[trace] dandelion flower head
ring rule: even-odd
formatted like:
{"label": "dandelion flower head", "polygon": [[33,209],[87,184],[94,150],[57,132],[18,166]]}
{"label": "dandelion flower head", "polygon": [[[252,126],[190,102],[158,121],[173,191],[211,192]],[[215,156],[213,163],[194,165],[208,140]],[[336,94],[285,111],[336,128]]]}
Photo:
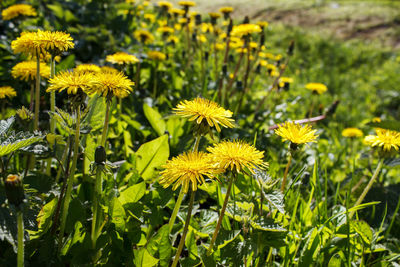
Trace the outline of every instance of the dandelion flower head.
{"label": "dandelion flower head", "polygon": [[93,73],[97,73],[101,71],[101,68],[98,66],[94,64],[81,64],[77,66],[74,69],[75,72],[82,72]]}
{"label": "dandelion flower head", "polygon": [[321,94],[327,91],[328,90],[327,86],[321,83],[309,83],[307,84],[306,84],[305,88],[319,94]]}
{"label": "dandelion flower head", "polygon": [[232,36],[241,37],[247,36],[254,33],[258,33],[262,31],[260,26],[255,24],[240,24],[242,25],[235,26],[233,27],[232,32]]}
{"label": "dandelion flower head", "polygon": [[[11,76],[12,74],[13,78],[22,80],[27,81],[32,81],[36,80],[37,68],[37,62],[35,61],[24,61],[17,64],[13,67],[11,71]],[[47,63],[40,62],[40,76],[44,78],[49,78],[50,74],[50,68]]]}
{"label": "dandelion flower head", "polygon": [[7,97],[11,98],[16,96],[16,91],[10,86],[1,86],[0,89],[0,99],[2,99],[6,97]]}
{"label": "dandelion flower head", "polygon": [[108,99],[110,99],[114,96],[121,98],[127,97],[133,90],[132,87],[135,83],[125,76],[125,74],[121,72],[110,71],[101,72],[96,74],[93,79],[94,85],[90,90],[91,93],[97,93]]}
{"label": "dandelion flower head", "polygon": [[16,17],[21,16],[37,16],[36,10],[30,5],[24,4],[14,4],[16,5],[11,5],[11,6],[3,10],[1,14],[2,14],[2,19],[5,20],[10,20]]}
{"label": "dandelion flower head", "polygon": [[174,110],[175,114],[184,117],[189,117],[189,121],[195,121],[197,124],[206,123],[211,127],[215,127],[218,132],[222,131],[221,130],[220,125],[226,128],[233,128],[234,126],[232,116],[232,112],[221,107],[216,103],[207,99],[201,98],[198,97],[191,101],[185,100],[182,102],[180,102]]}
{"label": "dandelion flower head", "polygon": [[264,152],[259,151],[255,147],[250,145],[243,141],[236,140],[234,141],[223,141],[214,145],[213,147],[208,147],[207,149],[211,154],[215,162],[219,163],[219,167],[225,170],[235,170],[238,174],[243,170],[248,170],[252,173],[254,173],[254,169],[264,169],[268,167],[267,163],[263,162]]}
{"label": "dandelion flower head", "polygon": [[227,6],[226,7],[222,7],[219,9],[219,13],[220,12],[224,14],[228,14],[232,13],[234,9],[232,8],[234,7]]}
{"label": "dandelion flower head", "polygon": [[357,137],[361,137],[363,136],[363,132],[360,129],[356,128],[345,128],[342,132],[342,136],[345,137],[351,137],[349,138]]}
{"label": "dandelion flower head", "polygon": [[397,151],[399,150],[400,144],[400,132],[397,131],[378,128],[375,129],[377,135],[369,135],[364,138],[365,143],[371,146],[371,147],[375,147],[377,146],[383,148],[383,150],[389,152],[393,149]]}
{"label": "dandelion flower head", "polygon": [[134,33],[134,37],[139,41],[146,44],[152,43],[154,41],[154,37],[149,31],[145,30],[136,30]]}
{"label": "dandelion flower head", "polygon": [[54,78],[49,79],[50,86],[47,88],[46,92],[62,92],[63,90],[67,90],[67,93],[70,94],[87,93],[93,85],[93,76],[91,73],[76,71],[63,71],[56,74]]}
{"label": "dandelion flower head", "polygon": [[286,122],[283,124],[279,125],[277,129],[275,129],[275,133],[280,136],[282,137],[282,141],[289,141],[296,144],[302,144],[312,142],[316,142],[315,140],[319,136],[315,134],[317,130],[313,130],[311,126],[309,125],[303,125],[297,124],[293,122]]}
{"label": "dandelion flower head", "polygon": [[126,64],[133,64],[139,62],[139,60],[136,56],[123,52],[117,52],[117,53],[110,55],[109,54],[106,58],[106,61],[111,63],[113,64],[117,64],[121,65]]}
{"label": "dandelion flower head", "polygon": [[170,9],[173,7],[173,4],[167,1],[160,1],[157,3],[159,7],[169,10]]}
{"label": "dandelion flower head", "polygon": [[166,55],[164,53],[157,51],[149,51],[147,54],[148,58],[153,59],[151,60],[162,61],[166,59]]}
{"label": "dandelion flower head", "polygon": [[183,187],[183,191],[187,193],[190,185],[193,191],[196,191],[199,183],[199,185],[205,182],[205,177],[212,178],[216,177],[214,176],[222,171],[217,168],[216,164],[214,164],[210,155],[204,152],[188,152],[180,155],[166,162],[166,164],[162,166],[164,170],[160,172],[161,176],[159,183],[165,188],[169,187],[170,185],[174,184],[172,188],[175,191],[181,184]]}
{"label": "dandelion flower head", "polygon": [[177,3],[181,6],[186,8],[196,6],[196,3],[192,1],[180,1]]}

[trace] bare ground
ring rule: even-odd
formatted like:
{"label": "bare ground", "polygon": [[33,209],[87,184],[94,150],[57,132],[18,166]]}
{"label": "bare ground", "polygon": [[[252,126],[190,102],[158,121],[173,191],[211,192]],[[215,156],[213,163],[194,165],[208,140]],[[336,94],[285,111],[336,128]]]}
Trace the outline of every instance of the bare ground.
{"label": "bare ground", "polygon": [[398,49],[400,46],[400,2],[396,1],[364,1],[360,0],[356,1],[328,1],[318,0],[314,1],[300,0],[232,0],[228,1],[224,0],[197,0],[197,10],[203,12],[214,12],[223,6],[232,6],[235,10],[233,14],[234,18],[241,19],[247,14],[251,20],[266,20],[272,23],[282,23],[285,25],[302,27],[313,32],[318,32],[331,35],[344,40],[359,39]]}

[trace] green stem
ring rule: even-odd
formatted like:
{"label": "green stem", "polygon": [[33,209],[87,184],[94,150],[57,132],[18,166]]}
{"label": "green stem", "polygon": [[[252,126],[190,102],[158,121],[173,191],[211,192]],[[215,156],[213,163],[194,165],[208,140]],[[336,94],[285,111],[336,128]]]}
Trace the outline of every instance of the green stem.
{"label": "green stem", "polygon": [[220,215],[217,223],[216,228],[213,234],[213,236],[209,247],[207,251],[207,252],[208,257],[211,253],[215,242],[218,235],[219,230],[221,226],[222,222],[225,212],[229,198],[233,182],[235,178],[233,175],[232,175],[230,180],[228,186],[226,194],[222,208],[220,212]]}
{"label": "green stem", "polygon": [[[171,232],[177,216],[179,210],[184,196],[184,192],[182,188],[181,188],[178,198],[175,204],[174,209],[171,216],[169,223],[169,232]],[[193,150],[191,151],[195,152],[198,151],[199,144],[200,142],[201,136],[196,136],[194,145],[193,146]]]}
{"label": "green stem", "polygon": [[24,266],[24,229],[23,218],[23,214],[22,210],[18,210],[17,213],[17,220],[18,234],[17,253],[17,266],[20,267]]}
{"label": "green stem", "polygon": [[77,162],[79,151],[79,147],[80,125],[80,121],[81,117],[80,108],[79,105],[76,109],[77,118],[76,121],[76,127],[74,143],[74,149],[71,170],[70,168],[70,172],[67,183],[67,189],[64,201],[62,213],[60,230],[59,235],[59,249],[61,252],[62,245],[62,241],[64,234],[66,222],[69,206],[73,184],[73,181],[76,169]]}
{"label": "green stem", "polygon": [[[50,79],[55,77],[55,61],[54,56],[51,56],[50,67]],[[51,112],[55,112],[55,93],[53,90],[50,94],[50,110]],[[56,125],[55,120],[53,117],[51,117],[50,122],[50,131],[51,133],[55,133],[55,129]]]}
{"label": "green stem", "polygon": [[[93,199],[93,210],[92,227],[91,231],[92,245],[93,249],[95,249],[98,236],[99,236],[99,214],[100,209],[99,205],[102,188],[102,172],[99,170],[97,170],[96,175],[95,183],[95,187]],[[104,122],[104,125],[102,133],[101,141],[100,145],[104,147],[104,149],[106,149],[105,147],[106,141],[109,122],[111,101],[107,99],[106,102],[106,110]]]}
{"label": "green stem", "polygon": [[193,208],[194,199],[195,195],[195,191],[191,191],[191,195],[187,213],[187,217],[186,217],[184,229],[178,247],[174,260],[171,266],[174,267],[176,267],[178,263],[179,259],[185,243],[185,239],[187,234],[190,222],[192,210]]}
{"label": "green stem", "polygon": [[[362,193],[357,200],[353,207],[355,207],[361,204],[369,190],[370,190],[374,182],[378,176],[383,165],[383,159],[380,159],[374,173],[369,182],[365,188]],[[352,211],[349,215],[350,220],[356,211]]]}
{"label": "green stem", "polygon": [[281,192],[285,192],[284,191],[286,184],[287,176],[289,169],[292,159],[292,153],[289,154],[289,159],[285,169],[284,175],[281,187]]}
{"label": "green stem", "polygon": [[40,56],[38,53],[36,57],[37,62],[36,79],[36,83],[35,100],[35,104],[34,123],[34,130],[38,130],[39,122],[39,117],[40,99]]}
{"label": "green stem", "polygon": [[106,111],[104,125],[102,133],[101,143],[101,147],[102,145],[105,149],[106,140],[108,129],[109,120],[110,114],[110,107],[111,101],[107,100],[106,101]]}

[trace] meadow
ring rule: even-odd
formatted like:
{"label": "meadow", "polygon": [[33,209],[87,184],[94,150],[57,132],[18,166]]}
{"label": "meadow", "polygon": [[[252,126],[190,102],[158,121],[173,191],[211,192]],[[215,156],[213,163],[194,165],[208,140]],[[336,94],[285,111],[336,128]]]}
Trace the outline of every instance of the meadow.
{"label": "meadow", "polygon": [[[387,42],[369,42],[357,38],[344,40],[319,32],[297,26],[268,21],[242,13],[247,9],[234,6],[218,6],[196,9],[196,3],[191,1],[102,0],[98,1],[26,1],[22,4],[13,0],[1,1],[0,42],[0,165],[2,178],[0,184],[0,266],[325,266],[398,266],[400,259],[400,89],[400,57],[395,45],[397,33],[391,30]],[[397,25],[397,16],[391,13],[389,25]]]}

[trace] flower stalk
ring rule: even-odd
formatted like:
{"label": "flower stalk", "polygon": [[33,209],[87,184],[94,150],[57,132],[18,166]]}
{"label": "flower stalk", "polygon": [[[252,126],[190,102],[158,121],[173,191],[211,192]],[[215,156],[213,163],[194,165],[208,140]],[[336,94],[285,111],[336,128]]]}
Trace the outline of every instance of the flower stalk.
{"label": "flower stalk", "polygon": [[[94,250],[96,247],[97,239],[99,235],[99,220],[98,220],[100,215],[99,212],[99,205],[102,188],[102,174],[101,170],[97,169],[96,173],[94,193],[93,200],[93,210],[92,227],[91,231],[92,247]],[[102,133],[101,141],[100,145],[105,148],[106,140],[108,129],[110,110],[111,100],[107,99],[106,102],[106,111],[103,130]]]}
{"label": "flower stalk", "polygon": [[19,267],[23,267],[24,265],[24,228],[23,217],[23,213],[22,209],[18,208],[17,215],[18,240],[17,243],[17,266]]}
{"label": "flower stalk", "polygon": [[40,100],[40,57],[39,53],[37,53],[36,58],[37,63],[36,72],[36,82],[35,99],[35,103],[34,122],[34,130],[38,130],[39,126],[39,118]]}
{"label": "flower stalk", "polygon": [[292,154],[293,153],[289,152],[289,157],[284,173],[284,175],[280,190],[281,190],[282,194],[284,192],[286,184],[287,178],[288,173],[289,169],[292,159]]}
{"label": "flower stalk", "polygon": [[63,210],[62,213],[60,230],[59,235],[59,250],[61,250],[62,246],[62,241],[64,234],[67,216],[70,202],[71,198],[71,194],[73,185],[73,181],[76,169],[77,162],[79,151],[79,146],[80,126],[81,114],[79,105],[76,108],[76,126],[74,143],[74,147],[72,163],[67,183],[67,188],[64,200]]}
{"label": "flower stalk", "polygon": [[174,267],[176,267],[179,261],[180,256],[184,246],[187,233],[190,222],[193,207],[194,201],[195,193],[196,192],[191,190],[190,196],[191,195],[187,213],[187,217],[186,217],[184,229],[178,247],[174,260],[171,266]]}
{"label": "flower stalk", "polygon": [[[357,200],[353,207],[360,205],[371,188],[373,184],[377,178],[383,165],[383,159],[382,157],[379,161],[377,166],[369,182],[365,188],[362,193]],[[354,210],[349,214],[349,219],[350,217],[351,219],[355,212],[355,210]]]}

